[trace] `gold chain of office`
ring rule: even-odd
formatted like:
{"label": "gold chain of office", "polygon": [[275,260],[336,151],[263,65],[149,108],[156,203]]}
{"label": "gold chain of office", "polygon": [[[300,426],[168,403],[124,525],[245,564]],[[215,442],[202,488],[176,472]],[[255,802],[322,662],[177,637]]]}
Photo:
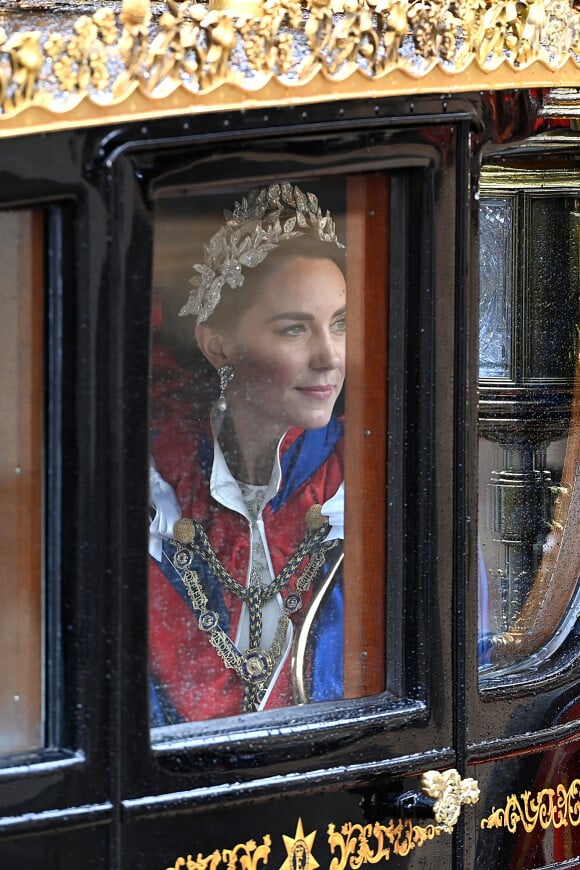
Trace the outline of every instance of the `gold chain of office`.
{"label": "gold chain of office", "polygon": [[[325,561],[327,551],[335,542],[324,543],[330,527],[328,522],[321,517],[318,505],[319,527],[309,529],[297,549],[271,583],[263,585],[253,577],[247,587],[236,581],[219,560],[202,525],[191,519],[181,519],[175,524],[173,545],[176,549],[170,561],[183,582],[194,610],[198,616],[198,626],[207,636],[209,641],[227,668],[231,668],[244,682],[243,713],[258,709],[274,669],[282,654],[291,617],[302,609],[302,594],[308,590]],[[242,653],[219,623],[219,614],[208,607],[208,600],[196,570],[190,567],[194,556],[200,557],[219,583],[248,606],[250,623],[249,648]],[[260,646],[262,630],[262,608],[273,597],[284,590],[307,556],[310,560],[296,582],[296,590],[288,592],[283,599],[283,611],[279,619],[273,640],[267,650]]]}

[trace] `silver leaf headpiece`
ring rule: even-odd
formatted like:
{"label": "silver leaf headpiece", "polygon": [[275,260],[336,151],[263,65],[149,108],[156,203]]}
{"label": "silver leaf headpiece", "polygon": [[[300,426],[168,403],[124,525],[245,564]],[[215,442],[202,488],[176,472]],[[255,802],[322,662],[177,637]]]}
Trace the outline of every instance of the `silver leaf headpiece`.
{"label": "silver leaf headpiece", "polygon": [[192,287],[188,301],[179,312],[180,316],[191,314],[197,315],[197,322],[201,323],[209,318],[219,303],[222,289],[226,285],[233,289],[241,288],[244,282],[244,269],[257,267],[281,242],[310,233],[316,234],[320,240],[333,244],[340,249],[344,247],[337,238],[334,222],[329,212],[323,216],[316,196],[310,192],[304,193],[298,186],[285,182],[250,192],[241,202],[236,202],[233,212],[224,211],[225,223],[204,246],[204,262],[194,265],[194,276],[189,280]]}

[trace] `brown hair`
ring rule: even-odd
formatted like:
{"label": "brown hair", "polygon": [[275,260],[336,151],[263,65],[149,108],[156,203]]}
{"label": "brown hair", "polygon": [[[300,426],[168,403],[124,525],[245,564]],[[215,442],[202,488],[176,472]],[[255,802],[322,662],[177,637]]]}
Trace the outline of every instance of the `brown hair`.
{"label": "brown hair", "polygon": [[215,310],[206,322],[217,329],[231,327],[251,307],[264,283],[284,263],[295,258],[318,259],[325,259],[333,261],[344,274],[345,270],[345,251],[312,235],[305,236],[283,242],[264,259],[257,267],[244,269],[244,282],[241,287],[233,289],[226,285],[222,288],[221,298]]}

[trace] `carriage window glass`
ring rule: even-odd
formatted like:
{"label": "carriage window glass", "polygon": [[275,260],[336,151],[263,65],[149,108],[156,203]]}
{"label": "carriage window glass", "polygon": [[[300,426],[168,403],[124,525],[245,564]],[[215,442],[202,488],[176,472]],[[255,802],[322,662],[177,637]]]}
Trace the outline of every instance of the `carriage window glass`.
{"label": "carriage window glass", "polygon": [[11,754],[37,749],[43,745],[43,691],[42,566],[43,482],[42,478],[43,378],[43,227],[42,214],[36,210],[0,211],[1,242],[3,269],[0,327],[0,370],[2,405],[0,432],[2,522],[0,528],[2,563],[0,574],[0,754]]}
{"label": "carriage window glass", "polygon": [[[280,182],[215,191],[192,189],[162,191],[155,201],[151,389],[151,493],[149,621],[151,723],[157,728],[320,701],[359,697],[385,690],[384,557],[375,587],[368,594],[357,585],[345,525],[345,456],[349,443],[349,407],[355,419],[361,392],[344,388],[349,377],[360,377],[360,317],[345,326],[368,275],[368,259],[374,249],[374,277],[384,303],[387,288],[388,178],[378,175],[316,181]],[[376,473],[380,499],[384,503],[385,457],[379,449]],[[384,427],[385,406],[377,408]],[[346,528],[350,523],[347,494]]]}
{"label": "carriage window glass", "polygon": [[579,603],[580,549],[578,542],[580,515],[580,368],[578,364],[579,296],[580,178],[557,170],[547,171],[489,168],[483,172],[480,215],[479,456],[479,641],[482,673],[491,680],[513,673],[527,674],[547,666],[555,652],[575,642]]}

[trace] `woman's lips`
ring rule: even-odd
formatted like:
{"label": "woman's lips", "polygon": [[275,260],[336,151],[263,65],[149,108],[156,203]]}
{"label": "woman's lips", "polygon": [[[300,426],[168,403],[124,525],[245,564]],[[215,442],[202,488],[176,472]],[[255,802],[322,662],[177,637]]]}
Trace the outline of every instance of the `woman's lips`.
{"label": "woman's lips", "polygon": [[333,396],[335,389],[333,385],[318,385],[320,386],[302,387],[296,387],[303,394],[313,399],[326,400]]}

